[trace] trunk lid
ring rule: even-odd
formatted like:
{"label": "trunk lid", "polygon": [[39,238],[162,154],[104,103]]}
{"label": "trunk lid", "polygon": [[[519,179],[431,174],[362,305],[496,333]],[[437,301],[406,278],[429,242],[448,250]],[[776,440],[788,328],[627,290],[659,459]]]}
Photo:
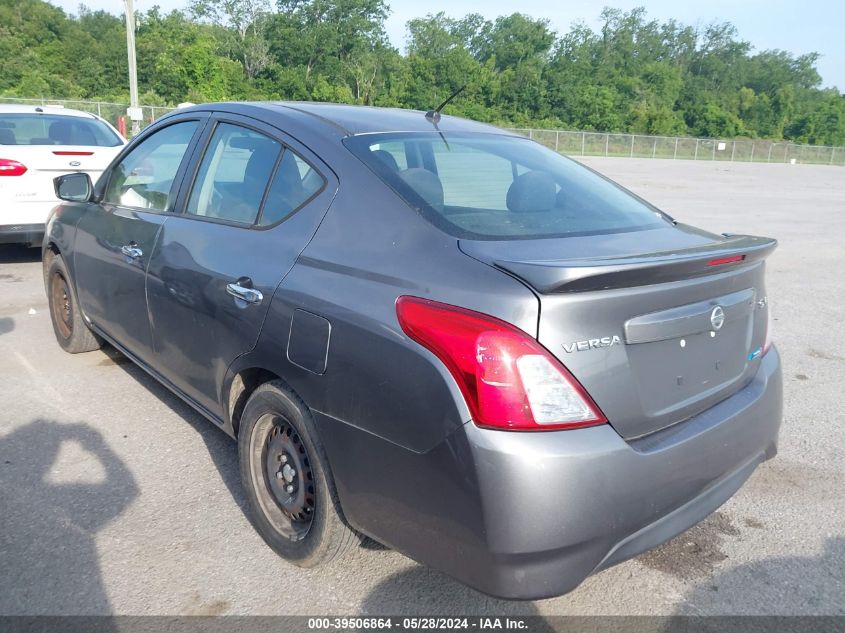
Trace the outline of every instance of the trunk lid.
{"label": "trunk lid", "polygon": [[627,439],[643,436],[694,416],[739,390],[755,375],[766,333],[768,311],[764,281],[764,261],[776,246],[775,240],[748,236],[719,236],[678,224],[650,230],[556,239],[500,241],[460,241],[460,248],[467,254],[515,276],[534,289],[540,300],[538,339],[584,386],[620,434]]}

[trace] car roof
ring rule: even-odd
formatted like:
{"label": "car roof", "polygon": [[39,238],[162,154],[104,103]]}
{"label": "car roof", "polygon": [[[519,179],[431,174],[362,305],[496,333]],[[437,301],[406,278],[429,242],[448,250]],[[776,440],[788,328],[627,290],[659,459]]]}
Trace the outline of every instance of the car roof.
{"label": "car roof", "polygon": [[[417,131],[426,132],[434,130],[433,125],[425,116],[425,112],[407,109],[310,102],[280,102],[278,106],[295,109],[322,119],[335,126],[342,128],[350,135],[379,132]],[[444,131],[461,132],[503,133],[503,131],[493,126],[457,117],[442,115],[436,126]]]}
{"label": "car roof", "polygon": [[442,115],[436,126],[425,117],[425,112],[417,110],[317,102],[291,102],[248,102],[205,104],[177,109],[173,113],[192,110],[241,112],[255,117],[257,109],[267,114],[266,120],[271,120],[274,115],[310,123],[310,127],[321,127],[323,131],[346,136],[373,133],[404,132],[426,132],[437,131],[462,133],[511,134],[500,128],[458,117]]}
{"label": "car roof", "polygon": [[6,113],[17,114],[43,114],[80,117],[98,119],[95,115],[88,112],[47,105],[43,106],[37,105],[9,104],[0,104],[0,114]]}

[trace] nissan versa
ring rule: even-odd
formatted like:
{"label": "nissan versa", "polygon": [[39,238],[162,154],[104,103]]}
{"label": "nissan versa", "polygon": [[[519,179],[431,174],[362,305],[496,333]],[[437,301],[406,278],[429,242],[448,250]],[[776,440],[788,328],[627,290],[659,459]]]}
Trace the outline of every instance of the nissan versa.
{"label": "nissan versa", "polygon": [[335,558],[364,534],[495,597],[530,599],[564,594],[594,573],[655,546],[699,522],[734,494],[759,463],[775,455],[782,406],[780,359],[770,340],[764,268],[777,242],[765,238],[714,234],[684,225],[594,172],[533,142],[490,126],[429,112],[299,103],[207,104],[180,109],[147,128],[118,155],[94,185],[85,173],[55,178],[60,203],[49,218],[44,246],[44,276],[56,338],[65,350],[76,354],[111,343],[238,441],[242,480],[256,530],[281,557],[306,568]]}

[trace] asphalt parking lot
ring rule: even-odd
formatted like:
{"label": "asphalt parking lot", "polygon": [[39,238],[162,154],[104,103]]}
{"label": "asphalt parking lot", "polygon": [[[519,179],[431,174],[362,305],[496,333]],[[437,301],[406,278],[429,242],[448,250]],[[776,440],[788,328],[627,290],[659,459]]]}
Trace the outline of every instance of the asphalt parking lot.
{"label": "asphalt parking lot", "polygon": [[396,553],[369,544],[330,566],[304,572],[283,562],[266,547],[245,517],[234,443],[112,349],[73,356],[61,352],[52,334],[38,251],[0,245],[0,614],[486,614],[845,614],[845,169],[838,167],[596,158],[584,161],[634,190],[681,220],[717,232],[752,233],[778,237],[781,246],[768,263],[768,292],[775,320],[775,337],[784,365],[785,413],[779,457],[761,466],[737,496],[699,526],[654,551],[594,576],[568,596],[537,602],[507,602],[490,599]]}

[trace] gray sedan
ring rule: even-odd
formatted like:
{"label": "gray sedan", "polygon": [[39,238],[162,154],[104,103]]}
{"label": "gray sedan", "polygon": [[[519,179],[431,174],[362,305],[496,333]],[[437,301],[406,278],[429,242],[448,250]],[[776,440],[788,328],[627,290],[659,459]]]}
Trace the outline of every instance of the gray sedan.
{"label": "gray sedan", "polygon": [[116,347],[236,440],[252,522],[270,547],[291,562],[307,568],[334,559],[365,535],[496,597],[530,599],[563,594],[596,572],[667,540],[703,519],[735,493],[759,463],[775,455],[782,408],[781,363],[769,337],[765,261],[777,242],[753,236],[717,235],[684,225],[596,173],[535,143],[496,128],[431,112],[301,103],[207,104],[178,110],[150,126],[120,153],[94,185],[86,174],[63,175],[54,182],[61,203],[49,218],[44,243],[44,275],[57,342],[70,353],[92,350],[106,342]]}

